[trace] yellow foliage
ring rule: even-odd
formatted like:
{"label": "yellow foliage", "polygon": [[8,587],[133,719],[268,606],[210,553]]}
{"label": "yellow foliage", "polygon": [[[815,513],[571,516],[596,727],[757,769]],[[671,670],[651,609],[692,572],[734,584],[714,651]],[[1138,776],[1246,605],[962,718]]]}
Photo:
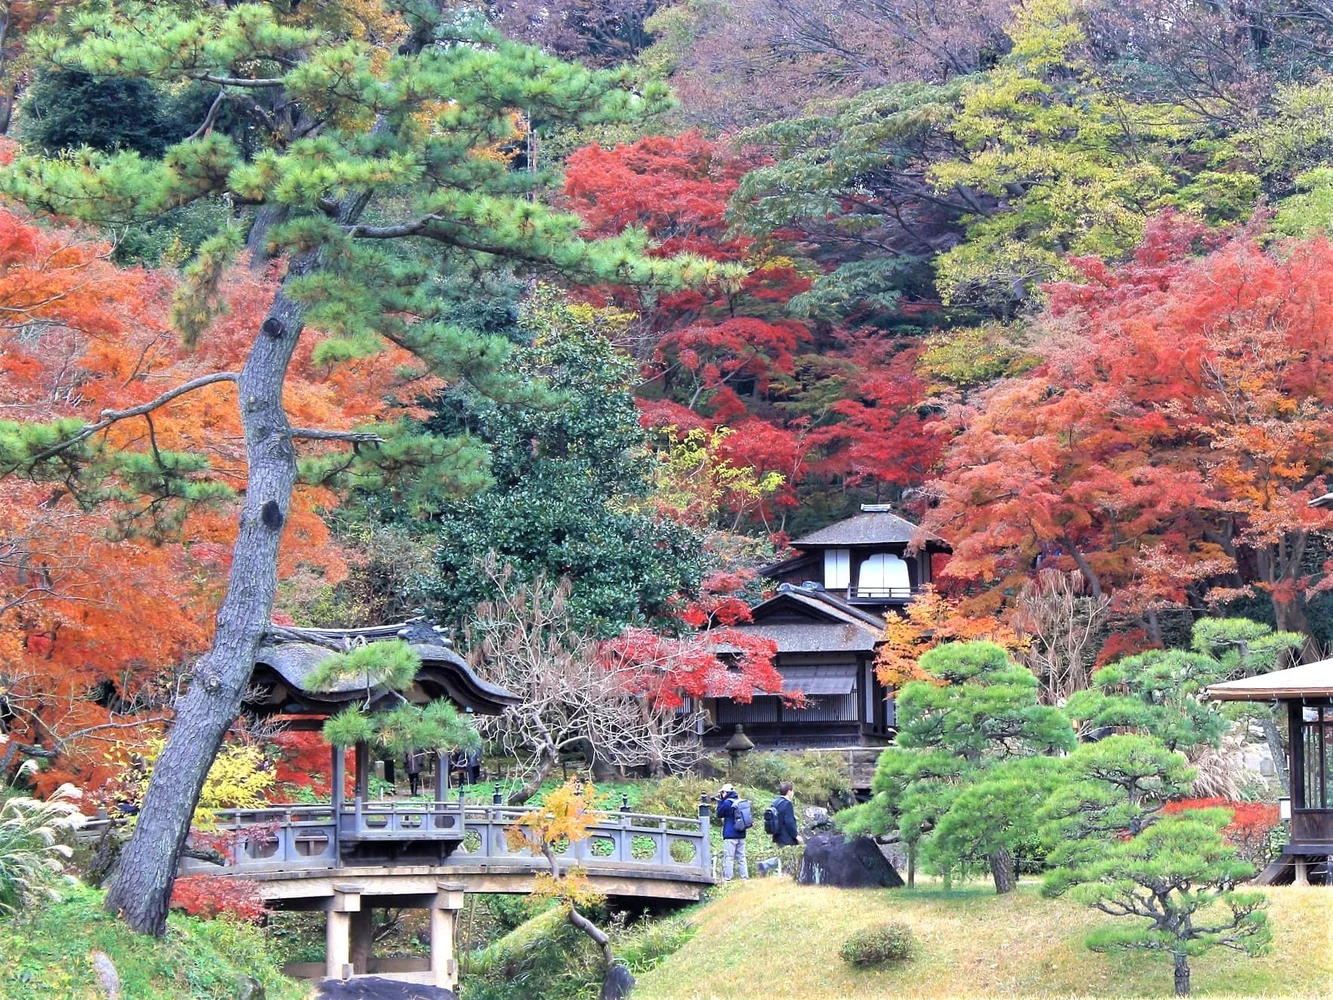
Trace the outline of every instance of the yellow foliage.
{"label": "yellow foliage", "polygon": [[534,886],[534,895],[554,899],[566,906],[582,906],[598,902],[602,895],[589,884],[586,873],[581,867],[573,866],[561,873],[555,861],[556,851],[564,845],[572,845],[588,838],[592,827],[605,819],[604,814],[595,806],[596,792],[594,784],[569,781],[547,795],[539,806],[523,814],[505,831],[510,850],[530,849],[551,859],[553,872],[538,874]]}
{"label": "yellow foliage", "polygon": [[734,524],[757,510],[784,485],[785,477],[777,472],[758,474],[752,467],[734,465],[725,457],[724,442],[733,431],[727,428],[708,430],[695,428],[680,436],[674,426],[662,429],[669,441],[668,449],[657,452],[652,475],[653,490],[651,500],[660,512],[679,522],[702,528],[718,526],[724,512],[733,515]]}
{"label": "yellow foliage", "polygon": [[[206,778],[192,821],[192,827],[206,831],[214,827],[216,810],[227,808],[260,808],[268,802],[268,794],[276,783],[276,770],[259,746],[251,744],[223,744]],[[165,739],[150,740],[142,754],[129,754],[125,749],[118,749],[107,755],[107,761],[121,772],[121,779],[108,788],[108,797],[116,802],[137,805],[141,803],[154,767],[165,745]]]}

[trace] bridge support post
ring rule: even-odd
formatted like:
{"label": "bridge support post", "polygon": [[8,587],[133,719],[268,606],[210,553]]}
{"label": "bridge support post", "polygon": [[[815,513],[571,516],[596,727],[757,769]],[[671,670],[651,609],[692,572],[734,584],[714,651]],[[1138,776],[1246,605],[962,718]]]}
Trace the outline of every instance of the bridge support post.
{"label": "bridge support post", "polygon": [[458,882],[438,882],[437,893],[430,910],[431,950],[431,968],[436,986],[455,991],[458,984],[458,968],[455,956],[455,933],[458,916],[463,906],[465,885]]}
{"label": "bridge support post", "polygon": [[374,928],[373,911],[367,907],[350,914],[350,961],[355,975],[366,975],[369,971],[369,964],[372,957]]}
{"label": "bridge support post", "polygon": [[360,886],[334,884],[334,895],[327,913],[326,932],[326,977],[343,980],[351,977],[355,973],[351,962],[351,943],[352,915],[360,911]]}

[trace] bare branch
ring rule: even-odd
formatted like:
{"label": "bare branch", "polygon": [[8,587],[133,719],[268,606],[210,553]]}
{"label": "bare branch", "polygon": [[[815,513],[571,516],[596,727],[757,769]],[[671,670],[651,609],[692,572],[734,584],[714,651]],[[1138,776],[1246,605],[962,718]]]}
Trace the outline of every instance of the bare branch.
{"label": "bare branch", "polygon": [[174,400],[199,388],[224,381],[237,382],[239,375],[233,372],[221,372],[193,379],[161,395],[152,401],[124,410],[104,410],[101,415],[102,419],[83,428],[78,434],[39,453],[28,461],[30,465],[34,465],[64,451],[122,420],[147,414]]}
{"label": "bare branch", "polygon": [[196,131],[187,137],[186,141],[191,141],[204,137],[212,127],[216,120],[226,96],[226,88],[222,87],[212,103],[202,123]]}

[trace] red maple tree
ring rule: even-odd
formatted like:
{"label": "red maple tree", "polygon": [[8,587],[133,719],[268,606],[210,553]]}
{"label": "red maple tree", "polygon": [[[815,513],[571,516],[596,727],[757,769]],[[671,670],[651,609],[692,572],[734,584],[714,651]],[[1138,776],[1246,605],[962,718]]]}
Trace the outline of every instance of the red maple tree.
{"label": "red maple tree", "polygon": [[1332,450],[1333,360],[1333,251],[1324,239],[1267,249],[1250,233],[1220,235],[1170,214],[1152,224],[1134,260],[1119,267],[1081,260],[1084,282],[1054,285],[1041,327],[1043,363],[1027,375],[1000,383],[969,408],[958,407],[940,422],[951,436],[940,477],[930,488],[939,500],[926,525],[954,543],[948,575],[965,583],[1006,588],[1045,565],[1079,569],[1093,594],[1111,590],[1122,610],[1148,614],[1167,603],[1204,606],[1255,591],[1269,595],[1280,627],[1306,631],[1303,596],[1327,585],[1308,569],[1311,537],[1329,524],[1329,515],[1308,502],[1323,493]]}

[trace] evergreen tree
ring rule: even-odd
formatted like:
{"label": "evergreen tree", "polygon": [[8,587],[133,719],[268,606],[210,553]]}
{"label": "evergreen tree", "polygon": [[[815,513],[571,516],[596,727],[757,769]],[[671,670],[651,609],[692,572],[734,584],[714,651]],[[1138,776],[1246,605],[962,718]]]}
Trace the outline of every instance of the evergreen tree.
{"label": "evergreen tree", "polygon": [[920,666],[930,679],[904,684],[897,696],[898,739],[880,757],[872,786],[873,799],[846,815],[843,825],[852,832],[896,832],[913,849],[922,844],[926,855],[947,871],[975,857],[986,857],[998,894],[1015,889],[1014,846],[1036,832],[1032,819],[1042,798],[1054,786],[1056,761],[1041,763],[1028,759],[1073,748],[1075,734],[1060,710],[1037,704],[1037,680],[1028,670],[1012,662],[1005,648],[985,641],[936,646],[921,657]]}
{"label": "evergreen tree", "polygon": [[632,392],[637,366],[613,344],[632,318],[631,313],[567,303],[555,288],[543,285],[525,302],[520,323],[530,342],[513,350],[504,369],[526,384],[546,386],[550,396],[518,406],[500,405],[475,393],[455,400],[457,405],[431,423],[432,427],[468,427],[491,446],[492,486],[438,513],[423,539],[435,554],[439,573],[420,583],[419,602],[440,620],[468,621],[479,604],[493,597],[493,582],[482,564],[490,551],[522,581],[569,579],[571,616],[577,627],[602,638],[618,634],[628,625],[667,619],[674,598],[697,591],[705,567],[701,540],[695,532],[652,512],[647,502],[651,462]]}
{"label": "evergreen tree", "polygon": [[[49,68],[174,87],[203,81],[219,95],[193,134],[154,157],[130,150],[19,157],[0,179],[0,189],[36,209],[102,225],[135,223],[190,202],[215,198],[248,211],[249,233],[231,227],[204,247],[176,319],[188,342],[206,334],[209,291],[230,254],[245,242],[256,264],[284,254],[286,273],[239,372],[213,372],[179,385],[133,411],[109,412],[95,425],[9,428],[5,444],[7,462],[33,476],[70,477],[96,431],[219,381],[236,384],[248,459],[244,506],[212,647],[196,664],[107,904],[141,932],[162,933],[178,855],[208,767],[237,711],[272,612],[278,548],[297,476],[329,483],[352,480],[375,485],[405,474],[417,496],[464,491],[484,483],[485,452],[472,436],[442,439],[398,427],[346,431],[291,427],[282,400],[288,366],[307,323],[326,332],[315,359],[332,364],[376,352],[385,340],[408,349],[445,381],[498,389],[493,372],[509,346],[441,321],[431,299],[439,275],[476,258],[511,258],[590,282],[678,284],[716,274],[718,267],[698,260],[648,258],[640,235],[594,244],[578,238],[579,223],[529,196],[550,178],[512,171],[500,147],[514,136],[514,108],[549,122],[583,123],[635,114],[661,101],[661,90],[630,91],[623,75],[580,68],[446,20],[444,3],[406,0],[373,33],[340,26],[336,5],[321,5],[316,20],[303,22],[263,4],[211,5],[196,15],[153,4],[91,5],[71,16],[68,34],[33,36],[30,51]],[[215,112],[232,102],[264,117],[269,145],[248,159],[233,139],[210,129]],[[298,462],[294,441],[353,442],[354,453],[321,452]]]}

